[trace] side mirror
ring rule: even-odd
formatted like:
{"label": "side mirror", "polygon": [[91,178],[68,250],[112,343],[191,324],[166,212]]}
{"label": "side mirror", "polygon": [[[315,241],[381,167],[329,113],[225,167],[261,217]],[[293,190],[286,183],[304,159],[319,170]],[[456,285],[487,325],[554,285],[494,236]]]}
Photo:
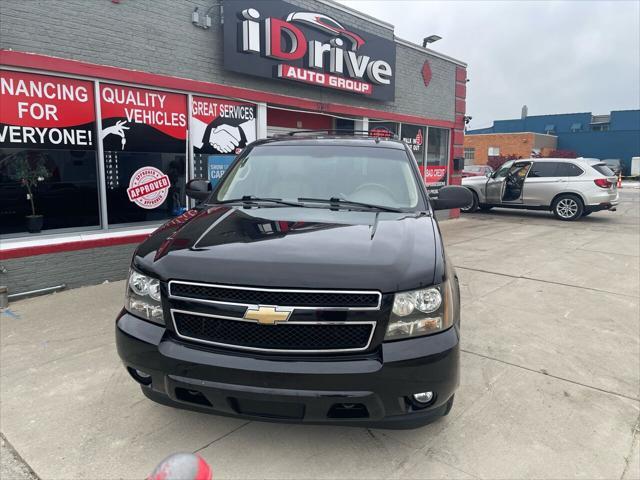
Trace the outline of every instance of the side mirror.
{"label": "side mirror", "polygon": [[487,172],[486,175],[487,178],[492,178],[494,172]]}
{"label": "side mirror", "polygon": [[189,181],[186,186],[186,195],[189,197],[199,201],[205,200],[210,195],[211,191],[211,185],[208,180],[199,178],[201,179],[194,179]]}
{"label": "side mirror", "polygon": [[464,187],[452,185],[454,186],[446,186],[439,189],[437,198],[430,199],[434,210],[441,210],[467,207],[473,203],[473,196],[470,190]]}

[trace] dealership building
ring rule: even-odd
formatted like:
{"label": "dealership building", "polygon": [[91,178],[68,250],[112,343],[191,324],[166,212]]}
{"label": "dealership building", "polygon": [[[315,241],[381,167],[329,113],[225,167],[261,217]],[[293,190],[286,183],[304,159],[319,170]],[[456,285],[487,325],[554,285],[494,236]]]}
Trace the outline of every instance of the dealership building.
{"label": "dealership building", "polygon": [[410,144],[428,188],[461,182],[466,88],[466,63],[396,37],[393,25],[329,0],[159,0],[144,2],[129,0],[70,0],[63,2],[0,2],[0,285],[7,285],[11,297],[38,290],[80,286],[124,278],[135,245],[161,224],[193,207],[184,192],[187,179],[205,177],[215,183],[236,153],[253,140],[297,130],[342,129],[398,136]]}

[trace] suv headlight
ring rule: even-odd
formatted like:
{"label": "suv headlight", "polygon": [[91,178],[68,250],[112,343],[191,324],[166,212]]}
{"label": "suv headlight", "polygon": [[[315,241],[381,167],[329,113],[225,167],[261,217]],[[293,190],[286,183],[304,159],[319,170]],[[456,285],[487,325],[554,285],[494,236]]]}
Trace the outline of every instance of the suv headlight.
{"label": "suv headlight", "polygon": [[449,280],[444,283],[424,289],[403,292],[395,294],[393,307],[386,333],[385,340],[395,340],[434,334],[448,329],[453,323],[451,302],[452,298]]}
{"label": "suv headlight", "polygon": [[125,300],[125,309],[132,314],[158,324],[164,324],[164,318],[161,301],[160,286],[159,280],[142,274],[132,269],[129,272],[127,284]]}

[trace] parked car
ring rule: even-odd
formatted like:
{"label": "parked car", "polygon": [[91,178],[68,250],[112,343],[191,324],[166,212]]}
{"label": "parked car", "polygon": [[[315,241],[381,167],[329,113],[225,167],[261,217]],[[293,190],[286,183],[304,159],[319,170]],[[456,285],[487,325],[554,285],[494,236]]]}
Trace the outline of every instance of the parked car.
{"label": "parked car", "polygon": [[606,164],[596,159],[537,158],[508,161],[488,178],[480,177],[470,177],[462,179],[462,185],[473,193],[473,201],[461,211],[474,213],[477,209],[486,210],[497,207],[551,210],[558,219],[571,221],[601,210],[615,211],[619,201],[615,174]]}
{"label": "parked car", "polygon": [[604,159],[603,158],[602,163],[606,164],[613,172],[616,176],[618,176],[622,175],[623,171],[623,165],[620,159]]}
{"label": "parked car", "polygon": [[471,194],[464,187],[442,187],[438,198],[430,201],[414,157],[406,145],[395,139],[308,134],[253,142],[235,160],[212,193],[207,180],[191,180],[186,192],[203,203],[156,230],[135,252],[128,280],[125,307],[116,320],[117,350],[125,366],[148,398],[166,405],[246,418],[316,423],[325,422],[412,429],[450,412],[459,380],[460,305],[458,279],[444,248],[433,210],[459,208],[471,202]]}
{"label": "parked car", "polygon": [[462,171],[462,178],[473,176],[483,176],[485,177],[493,173],[493,168],[488,165],[469,165],[464,167]]}

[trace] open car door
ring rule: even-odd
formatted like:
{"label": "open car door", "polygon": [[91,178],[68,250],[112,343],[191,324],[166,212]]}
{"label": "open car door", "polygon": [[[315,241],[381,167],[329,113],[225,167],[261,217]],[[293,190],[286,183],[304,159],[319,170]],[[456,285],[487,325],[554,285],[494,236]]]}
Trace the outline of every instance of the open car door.
{"label": "open car door", "polygon": [[523,203],[523,196],[525,181],[531,167],[532,161],[515,161],[506,174],[502,195],[502,203],[514,204]]}
{"label": "open car door", "polygon": [[502,199],[505,186],[506,177],[514,162],[510,161],[505,163],[488,178],[485,188],[486,203],[496,205],[502,203]]}

